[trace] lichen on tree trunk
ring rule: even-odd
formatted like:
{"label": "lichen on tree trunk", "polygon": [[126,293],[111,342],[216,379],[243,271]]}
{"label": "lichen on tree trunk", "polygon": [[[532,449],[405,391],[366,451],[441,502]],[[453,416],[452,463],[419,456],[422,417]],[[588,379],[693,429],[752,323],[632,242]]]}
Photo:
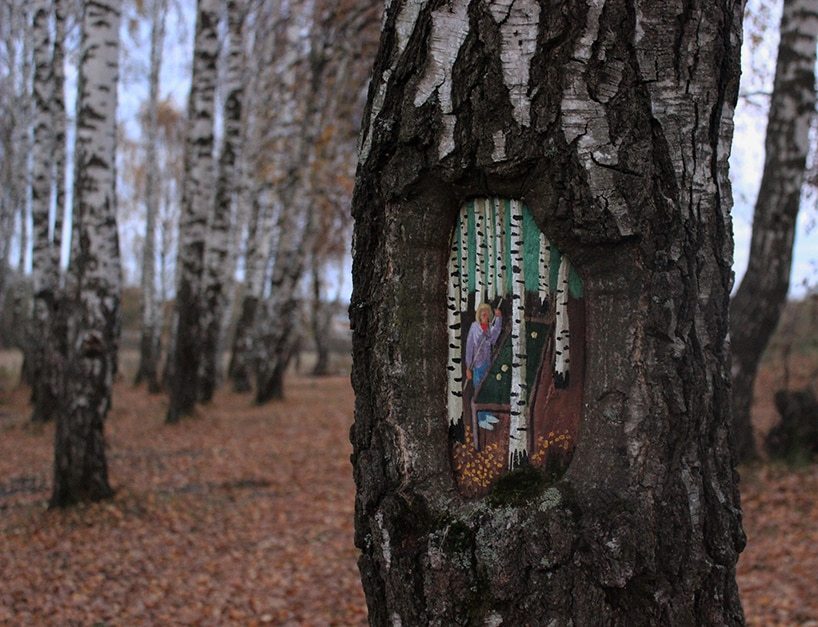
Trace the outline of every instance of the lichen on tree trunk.
{"label": "lichen on tree trunk", "polygon": [[[356,220],[351,307],[356,415],[352,436],[356,486],[356,543],[362,552],[359,563],[372,624],[700,624],[742,624],[743,618],[735,580],[735,563],[744,541],[729,436],[729,378],[726,340],[732,249],[727,168],[740,53],[741,2],[692,0],[682,3],[617,0],[495,3],[457,0],[441,5],[395,0],[388,7],[363,126],[353,211]],[[448,455],[447,365],[449,360],[446,307],[452,236],[461,204],[478,197],[502,197],[524,201],[549,241],[568,256],[583,278],[587,321],[584,408],[578,447],[566,476],[550,487],[544,474],[526,465],[506,476],[485,499],[467,500],[457,494]]]}

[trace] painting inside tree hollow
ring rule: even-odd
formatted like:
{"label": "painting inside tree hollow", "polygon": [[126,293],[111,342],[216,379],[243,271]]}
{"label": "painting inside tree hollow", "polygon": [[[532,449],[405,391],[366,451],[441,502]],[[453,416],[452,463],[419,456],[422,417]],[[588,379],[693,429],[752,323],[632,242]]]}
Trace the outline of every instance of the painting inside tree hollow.
{"label": "painting inside tree hollow", "polygon": [[486,494],[503,473],[526,464],[544,468],[550,474],[559,475],[568,467],[575,446],[582,409],[585,321],[582,281],[570,263],[539,229],[527,207],[517,200],[480,198],[467,202],[462,208],[451,239],[447,294],[448,362],[447,394],[451,458],[458,489],[467,497]]}

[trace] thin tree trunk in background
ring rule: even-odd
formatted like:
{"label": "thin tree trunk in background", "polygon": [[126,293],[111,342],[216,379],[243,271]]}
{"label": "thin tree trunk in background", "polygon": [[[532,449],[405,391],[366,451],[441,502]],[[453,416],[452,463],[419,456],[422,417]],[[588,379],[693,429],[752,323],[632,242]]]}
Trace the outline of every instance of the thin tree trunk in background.
{"label": "thin tree trunk in background", "polygon": [[221,331],[226,309],[226,286],[231,269],[228,264],[231,218],[237,186],[238,170],[237,166],[242,132],[243,70],[243,26],[245,14],[244,3],[237,0],[227,0],[228,37],[227,41],[228,51],[226,77],[226,95],[223,114],[224,136],[216,185],[215,200],[209,224],[205,260],[202,319],[202,359],[199,375],[199,399],[206,402],[211,400],[216,387]]}
{"label": "thin tree trunk in background", "polygon": [[312,259],[312,277],[313,301],[310,314],[312,330],[316,353],[316,361],[312,371],[312,376],[324,376],[329,374],[329,344],[332,315],[331,303],[322,300],[322,288],[323,282],[321,278],[320,263],[317,257],[314,253]]}
{"label": "thin tree trunk in background", "polygon": [[52,133],[52,43],[50,34],[51,0],[38,0],[33,7],[33,28],[34,73],[32,87],[34,111],[34,125],[32,160],[31,205],[33,229],[32,245],[33,319],[29,329],[31,365],[33,369],[32,392],[33,409],[31,421],[44,422],[55,418],[58,390],[52,388],[53,376],[49,369],[55,366],[47,355],[50,339],[49,329],[57,295],[56,269],[53,265],[54,258],[51,236],[49,231],[50,217],[53,148]]}
{"label": "thin tree trunk in background", "polygon": [[[371,625],[741,625],[744,621],[734,574],[744,542],[730,437],[728,306],[732,262],[731,193],[727,171],[738,86],[743,2],[736,0],[690,0],[670,6],[662,0],[579,0],[572,3],[393,0],[388,6],[364,118],[353,208],[355,222],[351,314],[356,415],[351,435],[356,486],[356,543]],[[557,482],[530,464],[504,475],[491,494],[478,500],[459,494],[448,434],[447,262],[459,208],[472,198],[495,197],[523,202],[551,243],[568,257],[582,280],[586,320],[581,432],[569,469]]]}
{"label": "thin tree trunk in background", "polygon": [[188,119],[188,132],[185,155],[185,177],[180,224],[176,302],[176,328],[170,388],[170,401],[166,420],[170,423],[178,422],[181,417],[193,414],[198,394],[198,376],[201,363],[202,313],[202,287],[205,245],[208,219],[213,201],[211,182],[213,174],[214,112],[215,87],[217,78],[218,34],[218,0],[199,0],[197,4],[197,17]]}
{"label": "thin tree trunk in background", "polygon": [[78,502],[102,500],[113,495],[108,481],[104,434],[104,421],[111,403],[111,389],[117,366],[117,351],[120,327],[119,310],[122,281],[116,215],[116,117],[121,1],[98,1],[84,5],[78,84],[78,107],[73,216],[77,238],[76,251],[71,260],[71,314],[68,335],[68,357],[55,441],[54,478],[50,507],[65,507]]}
{"label": "thin tree trunk in background", "polygon": [[53,0],[55,22],[55,35],[52,59],[52,91],[51,104],[53,144],[53,171],[55,207],[54,226],[52,240],[52,266],[57,276],[58,284],[60,274],[63,227],[68,212],[65,200],[67,148],[67,122],[65,98],[65,57],[64,53],[65,41],[65,0]]}
{"label": "thin tree trunk in background", "polygon": [[151,0],[151,39],[148,106],[145,154],[146,169],[145,178],[145,195],[146,229],[143,253],[141,286],[142,294],[142,323],[140,343],[140,362],[135,378],[135,385],[146,380],[149,393],[158,393],[161,389],[158,374],[161,349],[161,332],[156,280],[156,226],[160,200],[160,176],[157,150],[158,136],[159,79],[161,72],[162,51],[165,35],[166,0]]}
{"label": "thin tree trunk in background", "polygon": [[794,237],[809,144],[809,132],[816,102],[814,77],[818,39],[818,0],[784,0],[777,65],[767,127],[765,164],[755,209],[748,267],[731,304],[732,390],[733,429],[738,460],[748,461],[757,457],[751,420],[753,389],[759,361],[778,323],[789,288]]}

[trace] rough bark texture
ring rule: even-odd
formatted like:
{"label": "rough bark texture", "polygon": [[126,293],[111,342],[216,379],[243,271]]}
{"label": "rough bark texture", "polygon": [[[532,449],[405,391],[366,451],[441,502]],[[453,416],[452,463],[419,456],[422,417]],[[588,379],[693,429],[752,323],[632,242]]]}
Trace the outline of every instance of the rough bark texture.
{"label": "rough bark texture", "polygon": [[[731,0],[616,0],[494,3],[464,0],[440,3],[394,0],[389,6],[365,116],[353,209],[355,221],[352,316],[356,420],[351,436],[356,484],[356,543],[362,552],[359,563],[372,624],[508,624],[647,625],[742,624],[743,617],[735,581],[735,565],[744,541],[729,434],[728,299],[732,278],[731,199],[727,167],[738,78],[742,4]],[[566,476],[553,486],[528,466],[509,474],[486,499],[464,500],[455,489],[447,442],[446,272],[450,237],[463,201],[480,196],[519,199],[527,205],[549,240],[570,258],[584,281],[587,318],[585,396],[578,448]]]}
{"label": "rough bark texture", "polygon": [[158,393],[161,389],[158,376],[161,342],[160,314],[156,278],[156,238],[157,218],[159,210],[161,177],[159,171],[158,148],[158,132],[159,81],[161,70],[161,61],[165,32],[165,22],[167,6],[165,0],[153,0],[150,13],[151,27],[151,38],[148,107],[145,140],[145,238],[143,254],[141,287],[142,291],[142,323],[140,343],[140,360],[134,384],[146,382],[149,392]]}
{"label": "rough bark texture", "polygon": [[172,374],[170,385],[170,403],[166,420],[170,423],[176,422],[183,416],[193,413],[198,394],[198,378],[201,361],[202,315],[203,301],[201,291],[203,278],[206,231],[213,200],[211,181],[213,175],[214,107],[218,46],[218,0],[199,0],[197,4],[197,17],[188,119],[188,131],[185,156],[185,177],[180,225],[179,265],[176,301],[176,329]]}
{"label": "rough bark texture", "polygon": [[70,303],[71,311],[67,331],[67,363],[55,438],[54,483],[50,506],[64,507],[77,502],[101,500],[113,494],[108,482],[104,435],[104,421],[110,406],[112,385],[117,365],[117,353],[120,325],[119,315],[121,273],[116,214],[115,170],[117,89],[121,1],[98,1],[84,5],[80,59],[75,173],[74,232],[77,239],[75,253],[71,260]]}
{"label": "rough bark texture", "polygon": [[816,103],[814,74],[818,41],[818,0],[784,0],[776,72],[770,106],[765,147],[765,164],[755,209],[748,268],[732,301],[730,333],[733,358],[732,369],[732,406],[736,452],[740,462],[757,457],[750,416],[754,382],[759,361],[778,323],[788,293],[795,230],[808,149],[810,126]]}

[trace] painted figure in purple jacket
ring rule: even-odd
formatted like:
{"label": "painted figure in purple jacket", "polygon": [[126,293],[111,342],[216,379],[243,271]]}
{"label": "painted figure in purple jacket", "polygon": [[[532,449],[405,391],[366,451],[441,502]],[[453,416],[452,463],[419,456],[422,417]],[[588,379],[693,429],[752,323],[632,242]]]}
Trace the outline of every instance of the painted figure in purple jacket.
{"label": "painted figure in purple jacket", "polygon": [[475,316],[476,320],[472,324],[468,335],[466,347],[466,378],[473,381],[474,389],[478,388],[488,371],[491,361],[492,349],[498,338],[502,329],[502,314],[499,308],[494,310],[494,319],[491,321],[492,313],[490,305],[482,302],[477,308]]}

